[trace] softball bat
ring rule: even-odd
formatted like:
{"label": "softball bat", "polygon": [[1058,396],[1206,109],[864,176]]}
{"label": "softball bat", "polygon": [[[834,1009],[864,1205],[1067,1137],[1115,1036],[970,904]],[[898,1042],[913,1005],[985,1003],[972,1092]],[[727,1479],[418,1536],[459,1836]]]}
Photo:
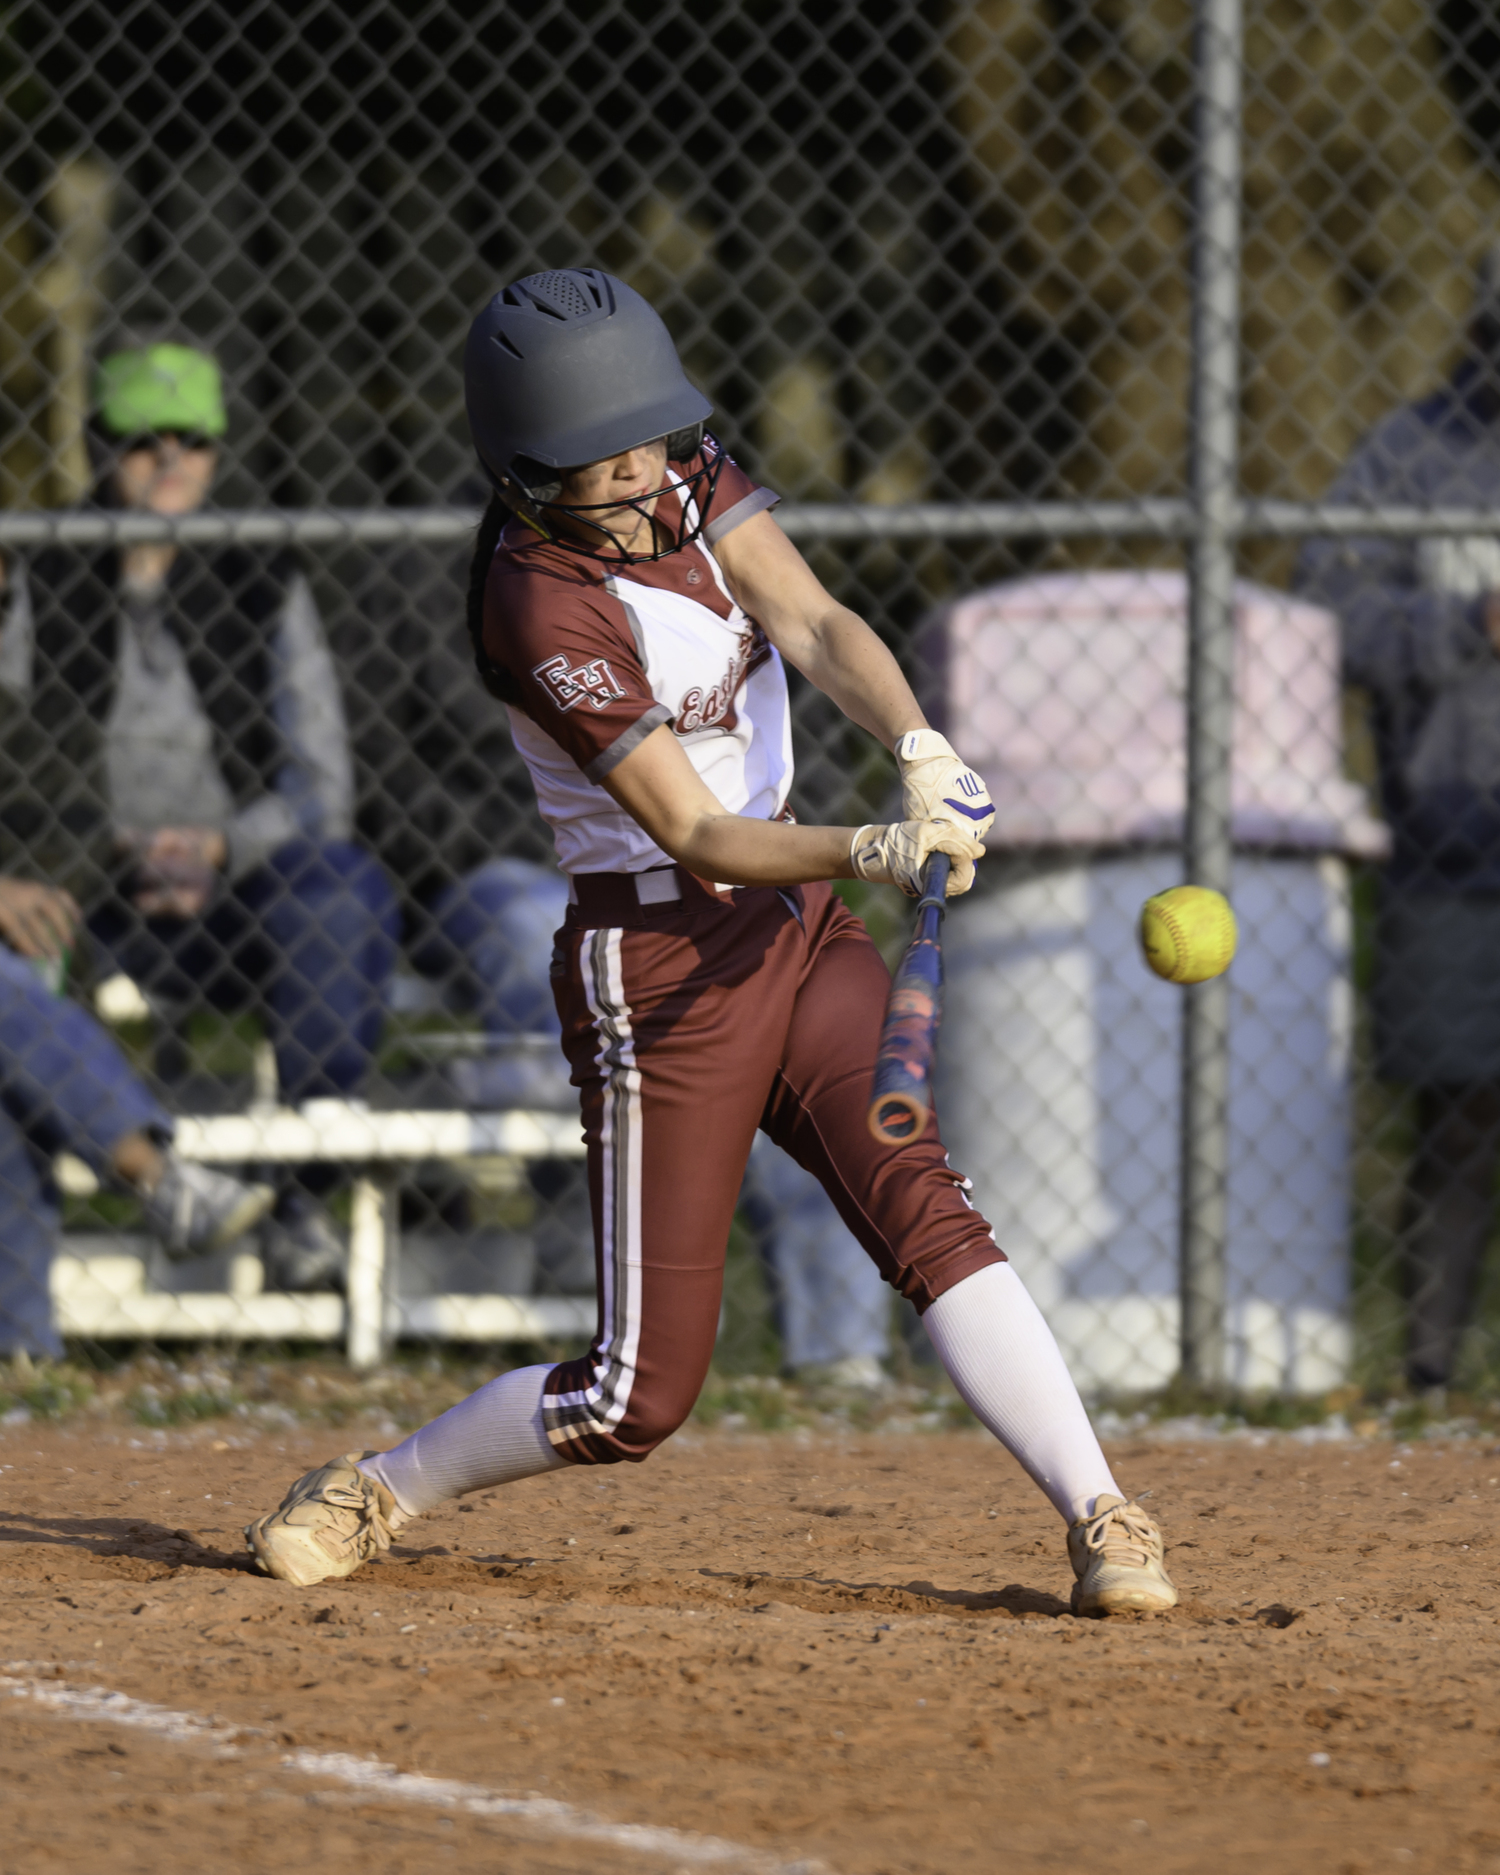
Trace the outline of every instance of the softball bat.
{"label": "softball bat", "polygon": [[885,1144],[899,1144],[919,1138],[926,1128],[931,1110],[930,1084],[943,1001],[943,973],[940,935],[950,863],[948,856],[935,852],[926,863],[915,931],[895,972],[878,1049],[868,1123],[874,1137]]}

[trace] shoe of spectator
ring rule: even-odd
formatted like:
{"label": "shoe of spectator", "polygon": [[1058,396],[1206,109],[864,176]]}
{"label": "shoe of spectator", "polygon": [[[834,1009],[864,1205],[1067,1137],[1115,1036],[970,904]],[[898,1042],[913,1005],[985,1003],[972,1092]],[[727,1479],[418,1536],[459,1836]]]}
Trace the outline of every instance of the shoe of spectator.
{"label": "shoe of spectator", "polygon": [[147,1226],[171,1258],[178,1259],[215,1252],[253,1228],[271,1208],[276,1195],[269,1185],[247,1183],[204,1165],[186,1162],[169,1152],[164,1156],[162,1173],[152,1191],[139,1193]]}
{"label": "shoe of spectator", "polygon": [[333,1290],[342,1293],[346,1287],[347,1249],[325,1209],[302,1192],[283,1194],[273,1215],[265,1221],[260,1241],[267,1290],[291,1293]]}
{"label": "shoe of spectator", "polygon": [[520,1046],[503,1048],[491,1054],[453,1061],[446,1070],[458,1105],[473,1111],[501,1111],[516,1108],[571,1113],[577,1111],[578,1093],[570,1084],[570,1071],[558,1044],[548,1038],[543,1047]]}
{"label": "shoe of spectator", "polygon": [[873,1354],[846,1356],[832,1362],[805,1365],[797,1370],[796,1377],[803,1385],[876,1395],[891,1391],[892,1384],[879,1359]]}
{"label": "shoe of spectator", "polygon": [[1164,1568],[1164,1543],[1155,1523],[1138,1504],[1104,1494],[1097,1499],[1093,1515],[1075,1521],[1068,1531],[1068,1551],[1076,1579],[1072,1597],[1073,1613],[1091,1615],[1136,1611],[1160,1613],[1177,1605],[1178,1594]]}

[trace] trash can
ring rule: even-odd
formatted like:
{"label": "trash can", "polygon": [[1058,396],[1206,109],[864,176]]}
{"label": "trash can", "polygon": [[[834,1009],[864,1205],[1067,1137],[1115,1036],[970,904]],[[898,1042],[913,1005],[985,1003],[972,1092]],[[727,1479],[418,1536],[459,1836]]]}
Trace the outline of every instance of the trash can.
{"label": "trash can", "polygon": [[[1051,1323],[1080,1387],[1094,1395],[1151,1390],[1172,1378],[1178,1363],[1177,1243],[1181,992],[1148,973],[1134,933],[1142,900],[1180,879],[1185,763],[1186,587],[1179,573],[1065,574],[999,585],[942,609],[922,639],[928,712],[990,783],[998,816],[977,890],[951,911],[944,946],[949,979],[936,1094],[951,1155]],[[1357,787],[1341,778],[1337,624],[1329,612],[1245,583],[1237,589],[1233,895],[1242,941],[1231,969],[1228,1378],[1240,1388],[1317,1393],[1346,1377],[1350,1351],[1348,1255],[1351,1001],[1347,857],[1382,855],[1386,838]]]}

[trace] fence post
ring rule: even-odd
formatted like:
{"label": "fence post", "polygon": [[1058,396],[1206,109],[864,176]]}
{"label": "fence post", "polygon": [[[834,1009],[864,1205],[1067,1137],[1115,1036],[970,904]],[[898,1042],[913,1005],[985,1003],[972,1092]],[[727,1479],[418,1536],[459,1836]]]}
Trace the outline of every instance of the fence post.
{"label": "fence post", "polygon": [[[1195,37],[1197,155],[1193,247],[1193,364],[1190,483],[1196,524],[1190,549],[1187,696],[1187,802],[1184,858],[1188,881],[1228,892],[1231,881],[1231,745],[1233,722],[1233,595],[1238,494],[1238,399],[1242,0],[1196,0]],[[1226,1381],[1225,1344],[1229,1043],[1229,989],[1223,977],[1186,990],[1183,1014],[1179,1256],[1181,1371],[1187,1382],[1215,1390]]]}
{"label": "fence post", "polygon": [[346,1359],[355,1372],[366,1372],[377,1365],[385,1350],[389,1236],[395,1208],[395,1195],[392,1187],[367,1173],[353,1182],[346,1302]]}

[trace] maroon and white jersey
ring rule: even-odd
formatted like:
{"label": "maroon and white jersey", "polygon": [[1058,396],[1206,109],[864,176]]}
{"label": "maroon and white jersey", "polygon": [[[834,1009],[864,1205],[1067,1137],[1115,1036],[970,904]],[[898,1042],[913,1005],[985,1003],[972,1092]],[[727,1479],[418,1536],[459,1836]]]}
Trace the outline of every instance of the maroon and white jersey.
{"label": "maroon and white jersey", "polygon": [[[637,872],[670,863],[668,857],[600,785],[605,775],[660,725],[669,723],[699,774],[727,811],[752,818],[775,819],[784,810],[792,774],[789,699],[781,659],[757,624],[733,602],[711,548],[729,532],[779,499],[724,459],[699,541],[654,563],[603,563],[544,539],[518,519],[507,523],[490,570],[485,595],[484,644],[509,710],[514,739],[530,770],[542,814],[553,829],[560,866],[568,873]],[[662,498],[658,514],[673,527],[684,504],[689,528],[699,517],[691,497],[675,492]],[[701,459],[667,468],[668,483],[677,488],[700,467]]]}

